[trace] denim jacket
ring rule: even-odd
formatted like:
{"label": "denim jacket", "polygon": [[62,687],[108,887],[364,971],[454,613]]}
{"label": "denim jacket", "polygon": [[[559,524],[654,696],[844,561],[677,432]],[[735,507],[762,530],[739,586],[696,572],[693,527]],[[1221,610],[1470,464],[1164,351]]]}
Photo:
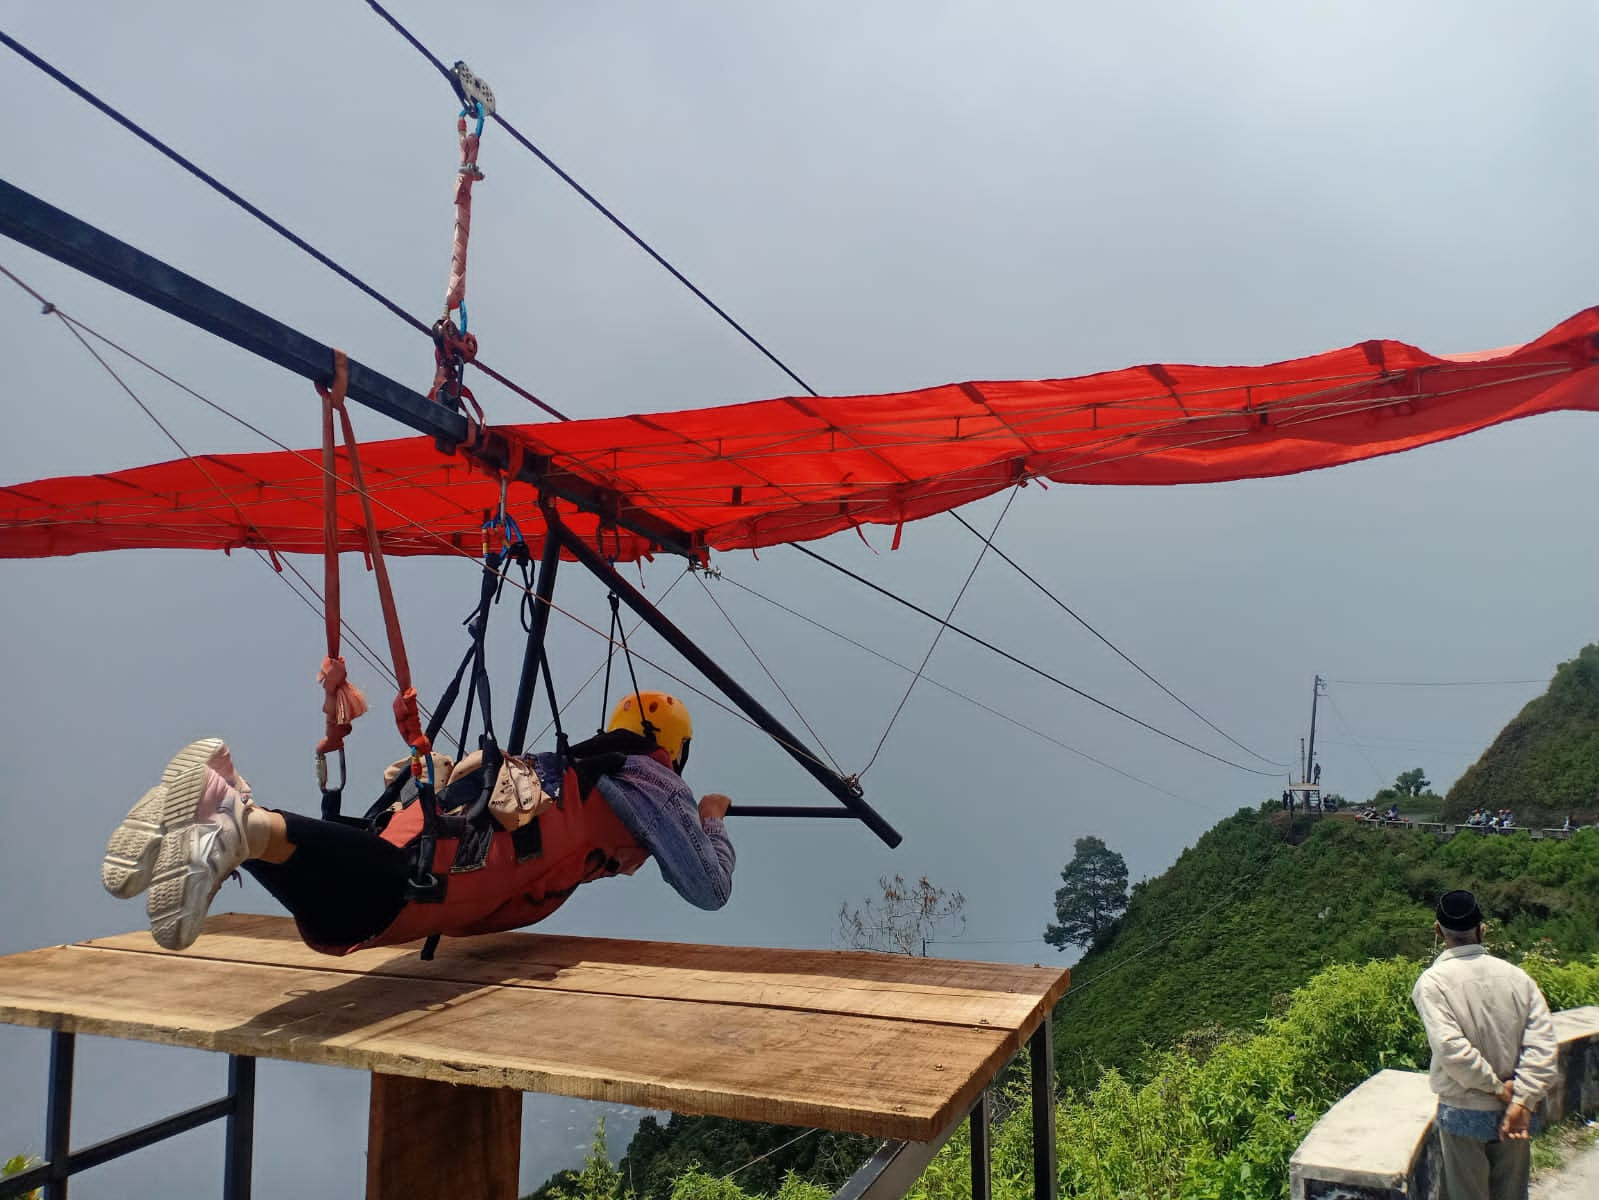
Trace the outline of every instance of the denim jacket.
{"label": "denim jacket", "polygon": [[[597,786],[603,798],[627,828],[654,857],[666,882],[693,906],[708,910],[721,909],[729,900],[736,855],[720,818],[701,819],[693,792],[675,771],[647,756],[631,756],[617,774],[599,777]],[[540,762],[540,776],[544,776],[546,763]]]}

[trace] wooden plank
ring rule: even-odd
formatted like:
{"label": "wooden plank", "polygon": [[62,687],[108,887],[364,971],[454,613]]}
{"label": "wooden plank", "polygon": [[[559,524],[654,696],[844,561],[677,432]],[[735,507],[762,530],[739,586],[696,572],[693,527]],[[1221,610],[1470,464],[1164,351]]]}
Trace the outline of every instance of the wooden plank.
{"label": "wooden plank", "polygon": [[523,1094],[517,1091],[453,1085],[375,1072],[371,1078],[366,1200],[450,1200],[459,1196],[492,1200],[517,1200]]}
{"label": "wooden plank", "polygon": [[[363,951],[339,960],[304,947],[288,918],[232,914],[210,919],[200,940],[181,957],[265,963],[310,969],[603,994],[775,1007],[1008,1029],[1016,1034],[1013,1049],[1066,991],[1070,975],[1063,968],[964,962],[861,952],[761,949],[511,933],[443,941],[434,961],[421,961],[416,944]],[[165,954],[144,932],[90,941],[87,945]]]}
{"label": "wooden plank", "polygon": [[698,1004],[655,997],[617,996],[447,980],[409,979],[164,955],[77,945],[0,958],[0,1021],[368,1070],[448,1082],[546,1092],[739,1119],[812,1126],[923,1142],[943,1131],[1008,1058],[1020,1031],[742,1004]]}

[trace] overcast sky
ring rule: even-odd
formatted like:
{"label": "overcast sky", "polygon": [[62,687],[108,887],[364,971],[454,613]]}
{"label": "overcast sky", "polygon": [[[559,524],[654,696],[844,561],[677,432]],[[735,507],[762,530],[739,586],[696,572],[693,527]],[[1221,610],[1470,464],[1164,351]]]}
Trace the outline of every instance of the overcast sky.
{"label": "overcast sky", "polygon": [[[396,0],[394,11],[446,61],[462,57],[495,88],[503,112],[825,394],[866,393],[960,380],[1064,376],[1148,361],[1264,363],[1380,336],[1450,353],[1525,342],[1596,299],[1594,6],[1585,3],[1231,4],[678,3],[426,5]],[[1297,760],[1316,673],[1338,681],[1542,680],[1594,635],[1599,563],[1592,546],[1594,418],[1558,414],[1394,458],[1287,479],[1184,489],[1026,488],[1001,525],[996,543],[1156,676],[1239,741],[1275,760]],[[558,932],[785,946],[829,946],[840,901],[867,896],[882,872],[923,873],[968,897],[969,928],[950,956],[1063,961],[1038,939],[1074,838],[1096,833],[1125,854],[1134,878],[1156,874],[1217,819],[1282,787],[1168,744],[948,635],[864,779],[867,796],[906,836],[895,852],[849,822],[735,824],[740,867],[731,906],[701,914],[672,897],[654,871],[585,889],[546,926]],[[221,733],[266,803],[314,810],[311,750],[320,730],[321,620],[252,554],[129,553],[5,564],[0,645],[11,768],[0,790],[15,849],[0,884],[0,952],[139,928],[143,908],[107,898],[95,872],[108,830],[187,739]],[[359,1],[263,5],[0,2],[3,27],[413,312],[432,316],[447,276],[457,109],[439,76]],[[467,301],[485,359],[575,417],[701,406],[788,394],[794,385],[493,126],[481,150]],[[416,388],[432,379],[428,341],[13,56],[0,56],[0,176]],[[904,663],[922,660],[933,628],[788,549],[722,555],[715,596],[846,772],[867,765],[910,676],[741,589],[749,588]],[[0,440],[0,482],[99,471],[175,457],[173,445],[57,323],[0,280],[8,437]],[[1317,730],[1326,786],[1355,798],[1419,764],[1443,790],[1541,685],[1399,689],[1333,682]],[[9,242],[0,260],[64,309],[292,446],[319,437],[311,386]],[[956,610],[956,622],[1179,736],[1260,767],[1177,707],[992,556]],[[351,1194],[362,1179],[366,1081],[354,1072],[263,1067],[257,1194]],[[90,1042],[81,1053],[80,1143],[219,1092],[224,1067],[203,1054]],[[936,612],[947,610],[980,548],[950,517],[912,525],[895,553],[887,531],[833,538],[823,551]],[[774,747],[701,700],[690,782],[755,802],[821,803],[826,797]],[[473,572],[452,561],[403,561],[394,570],[420,691],[436,694],[460,653]],[[220,1135],[208,1129],[73,1184],[79,1196],[200,1194],[220,1173]],[[42,1142],[45,1035],[0,1028],[0,1157]],[[189,450],[262,450],[261,440],[136,368],[125,377]],[[664,607],[778,712],[784,700],[693,578]],[[531,1186],[572,1156],[567,1105],[530,1098],[523,1176]],[[351,775],[370,782],[397,750],[383,687],[359,666],[379,705],[351,742]],[[604,657],[596,634],[564,616],[551,625],[557,683],[571,693]],[[380,645],[369,577],[346,561],[347,615]],[[604,596],[570,573],[560,587],[565,611],[603,626]],[[1115,774],[933,685],[935,680],[1148,782]],[[534,420],[536,411],[486,380],[477,392],[497,422]],[[254,882],[222,892],[216,908],[274,911]],[[499,701],[508,709],[518,650],[505,612]],[[660,597],[682,569],[662,560],[641,573]],[[653,637],[638,637],[644,655],[682,671]],[[401,432],[358,410],[364,438]],[[580,700],[580,729],[600,717],[594,690]],[[965,514],[986,531],[1004,498]]]}

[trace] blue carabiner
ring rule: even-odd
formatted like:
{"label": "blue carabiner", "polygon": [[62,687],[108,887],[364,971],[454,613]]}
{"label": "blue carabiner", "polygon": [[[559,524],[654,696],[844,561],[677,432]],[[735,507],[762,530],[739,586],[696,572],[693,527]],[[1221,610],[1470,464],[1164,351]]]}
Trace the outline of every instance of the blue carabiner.
{"label": "blue carabiner", "polygon": [[473,100],[469,106],[463,107],[459,115],[463,117],[474,117],[476,121],[474,136],[481,137],[484,127],[486,117],[483,106],[480,101]]}

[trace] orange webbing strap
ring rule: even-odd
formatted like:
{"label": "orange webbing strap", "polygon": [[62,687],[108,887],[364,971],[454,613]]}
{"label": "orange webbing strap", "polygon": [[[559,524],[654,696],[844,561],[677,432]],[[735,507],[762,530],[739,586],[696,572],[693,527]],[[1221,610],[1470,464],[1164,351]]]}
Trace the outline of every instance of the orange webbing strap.
{"label": "orange webbing strap", "polygon": [[320,765],[323,756],[341,749],[355,719],[367,711],[368,704],[363,693],[348,681],[346,665],[340,653],[341,603],[337,509],[338,485],[333,409],[343,405],[348,379],[347,355],[335,349],[335,373],[331,389],[316,387],[323,400],[324,541],[324,600],[327,652],[317,677],[325,689],[323,708],[326,721],[325,734],[316,747]]}
{"label": "orange webbing strap", "polygon": [[[369,554],[376,577],[381,607],[383,612],[398,691],[393,710],[401,737],[413,751],[413,759],[425,760],[432,749],[423,730],[392,589],[360,463],[358,446],[344,401],[348,373],[346,356],[335,350],[335,380],[332,389],[318,389],[324,400],[324,461],[327,471],[328,512],[324,522],[330,577],[336,581],[337,565],[336,491],[333,464],[333,411],[337,410],[341,422],[351,481],[362,507]],[[337,615],[329,602],[330,639],[336,636]],[[336,596],[336,582],[331,585],[330,596]]]}
{"label": "orange webbing strap", "polygon": [[467,119],[464,113],[458,120],[458,133],[461,149],[461,161],[455,196],[456,216],[452,248],[451,270],[444,307],[445,315],[464,304],[465,296],[468,242],[470,234],[472,187],[481,174],[476,163],[480,139],[477,133],[467,133]]}

